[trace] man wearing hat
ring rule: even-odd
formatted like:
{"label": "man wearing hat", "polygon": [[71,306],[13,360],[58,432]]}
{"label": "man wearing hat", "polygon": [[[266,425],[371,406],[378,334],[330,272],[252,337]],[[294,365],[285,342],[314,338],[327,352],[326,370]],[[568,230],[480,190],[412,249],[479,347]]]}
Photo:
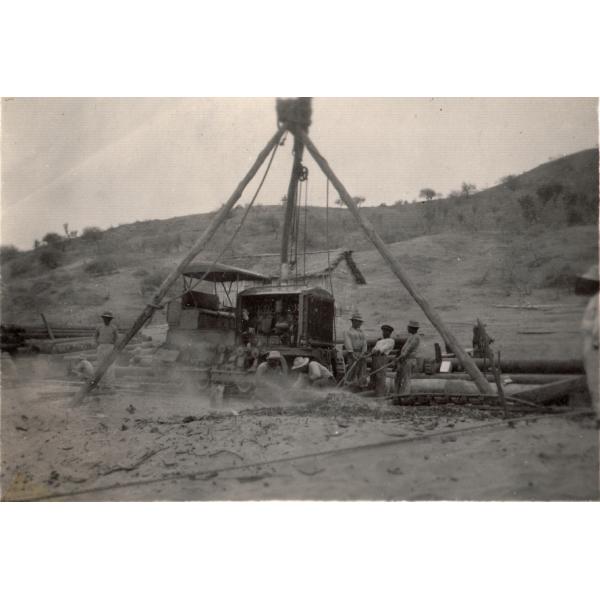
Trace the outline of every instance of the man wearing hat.
{"label": "man wearing hat", "polygon": [[416,360],[420,344],[420,338],[418,332],[420,324],[416,321],[410,320],[407,327],[409,335],[402,348],[399,358],[399,365],[396,373],[395,384],[395,388],[396,394],[405,394],[410,392],[410,383],[412,374],[416,364]]}
{"label": "man wearing hat", "polygon": [[298,372],[298,377],[293,385],[294,388],[311,387],[329,387],[335,385],[335,380],[333,374],[323,365],[317,361],[306,357],[295,357],[292,367],[292,371]]}
{"label": "man wearing hat", "polygon": [[366,384],[366,365],[367,341],[366,336],[361,327],[363,320],[359,313],[355,312],[351,317],[351,328],[344,333],[344,347],[347,353],[348,364],[347,369],[348,376],[346,382],[359,387],[364,387]]}
{"label": "man wearing hat", "polygon": [[270,382],[282,384],[286,382],[288,373],[288,367],[286,361],[278,351],[270,351],[266,357],[266,361],[262,363],[257,367],[255,375],[257,382],[262,381],[270,381]]}
{"label": "man wearing hat", "polygon": [[393,331],[393,327],[387,324],[381,325],[382,337],[376,343],[372,352],[372,368],[375,390],[377,396],[384,396],[386,393],[386,370],[384,367],[389,361],[389,354],[394,349],[395,341],[390,335]]}
{"label": "man wearing hat", "polygon": [[[105,311],[101,316],[103,321],[103,325],[98,326],[95,333],[95,339],[97,346],[98,365],[112,352],[118,340],[118,330],[112,321],[114,317],[111,311]],[[106,370],[100,383],[106,387],[110,387],[114,385],[115,381],[114,363]]]}

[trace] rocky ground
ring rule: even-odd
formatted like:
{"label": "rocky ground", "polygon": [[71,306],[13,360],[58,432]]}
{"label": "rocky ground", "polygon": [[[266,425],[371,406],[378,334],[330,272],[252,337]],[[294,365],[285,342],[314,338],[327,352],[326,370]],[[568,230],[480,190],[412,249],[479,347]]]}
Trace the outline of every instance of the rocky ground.
{"label": "rocky ground", "polygon": [[529,415],[508,424],[489,410],[452,405],[403,407],[347,394],[260,398],[227,401],[215,409],[207,398],[130,390],[91,396],[76,408],[70,406],[73,387],[34,378],[26,385],[2,389],[2,496],[4,500],[52,499],[61,500],[252,500],[275,499],[348,500],[598,500],[598,432],[591,416]]}

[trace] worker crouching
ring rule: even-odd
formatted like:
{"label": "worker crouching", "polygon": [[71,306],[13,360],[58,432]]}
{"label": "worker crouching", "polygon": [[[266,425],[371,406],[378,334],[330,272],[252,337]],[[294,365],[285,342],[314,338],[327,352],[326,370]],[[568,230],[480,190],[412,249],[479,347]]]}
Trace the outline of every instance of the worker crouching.
{"label": "worker crouching", "polygon": [[293,384],[293,388],[302,388],[309,387],[322,388],[335,386],[335,380],[333,374],[323,365],[317,361],[306,357],[296,357],[292,366],[292,370],[298,373],[297,379]]}

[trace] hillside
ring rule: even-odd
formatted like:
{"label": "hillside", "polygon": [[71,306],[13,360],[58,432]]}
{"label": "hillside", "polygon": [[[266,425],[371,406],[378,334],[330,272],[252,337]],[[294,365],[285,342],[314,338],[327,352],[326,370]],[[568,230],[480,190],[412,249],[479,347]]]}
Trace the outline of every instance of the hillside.
{"label": "hillside", "polygon": [[[420,203],[362,208],[421,289],[450,322],[457,307],[473,307],[468,321],[484,314],[492,306],[512,295],[511,303],[552,298],[555,302],[570,298],[573,276],[598,260],[598,149],[592,149],[546,163],[528,172],[509,178],[504,184],[464,197],[452,197]],[[90,324],[104,308],[116,311],[123,326],[134,319],[170,267],[176,264],[209,222],[209,213],[158,221],[148,221],[119,226],[92,236],[64,239],[13,256],[5,255],[2,266],[2,322],[39,323],[43,311],[53,323]],[[408,312],[419,318],[418,312],[363,236],[347,209],[331,207],[327,225],[324,207],[308,207],[306,239],[307,250],[324,249],[328,226],[330,248],[354,248],[355,257],[369,284],[359,289],[357,303],[371,324],[385,318],[400,323]],[[240,256],[279,251],[282,206],[255,206],[229,253]],[[215,256],[232,235],[244,212],[240,206],[216,237],[208,256]],[[254,260],[248,257],[244,266],[251,266]]]}

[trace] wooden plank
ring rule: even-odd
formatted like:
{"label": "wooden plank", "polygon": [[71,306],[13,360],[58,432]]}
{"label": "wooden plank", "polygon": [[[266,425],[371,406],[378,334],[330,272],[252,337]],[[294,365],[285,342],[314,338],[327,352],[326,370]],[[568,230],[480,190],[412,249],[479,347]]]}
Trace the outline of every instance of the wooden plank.
{"label": "wooden plank", "polygon": [[393,256],[372,225],[359,209],[354,201],[325,159],[319,152],[305,132],[299,130],[295,132],[302,140],[306,148],[334,187],[361,227],[366,236],[378,250],[392,271],[401,282],[415,301],[421,308],[429,320],[456,355],[466,371],[470,374],[481,393],[493,393],[492,387],[482,374],[473,360],[463,349],[456,338],[448,329],[443,322],[440,316],[413,284],[398,261]]}
{"label": "wooden plank", "polygon": [[165,279],[149,304],[144,309],[133,324],[130,329],[120,340],[113,350],[98,367],[93,380],[81,387],[74,400],[74,404],[79,403],[87,394],[90,390],[97,386],[102,377],[121,351],[160,307],[162,301],[173,284],[182,274],[195,257],[208,245],[221,225],[227,218],[232,209],[241,196],[244,190],[269,155],[279,143],[286,128],[280,126],[277,131],[259,154],[250,169],[238,185],[231,196],[214,217],[207,228],[180,263]]}

